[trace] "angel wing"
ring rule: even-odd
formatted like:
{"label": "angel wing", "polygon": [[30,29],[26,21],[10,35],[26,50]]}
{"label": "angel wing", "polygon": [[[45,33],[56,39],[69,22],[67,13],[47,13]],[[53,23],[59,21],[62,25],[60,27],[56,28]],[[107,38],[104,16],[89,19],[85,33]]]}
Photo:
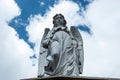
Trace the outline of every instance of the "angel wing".
{"label": "angel wing", "polygon": [[78,44],[77,50],[78,50],[79,59],[80,65],[79,66],[80,74],[82,74],[83,70],[84,54],[83,47],[83,42],[80,32],[73,26],[71,26],[70,30],[72,34],[73,37],[77,40]]}
{"label": "angel wing", "polygon": [[39,53],[38,67],[38,77],[43,77],[44,75],[44,67],[46,64],[45,60],[46,62],[47,51],[48,53],[47,49],[42,46],[42,43],[45,37],[46,37],[50,30],[49,28],[45,28],[45,30],[41,41],[40,48],[40,53],[39,51],[40,55]]}

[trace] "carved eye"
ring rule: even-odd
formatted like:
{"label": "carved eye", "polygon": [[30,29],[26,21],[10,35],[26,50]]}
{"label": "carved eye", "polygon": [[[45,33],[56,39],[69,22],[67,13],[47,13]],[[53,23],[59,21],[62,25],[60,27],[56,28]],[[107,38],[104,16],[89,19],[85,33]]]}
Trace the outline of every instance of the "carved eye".
{"label": "carved eye", "polygon": [[62,17],[58,17],[61,19],[62,19]]}
{"label": "carved eye", "polygon": [[42,54],[42,52],[39,53]]}
{"label": "carved eye", "polygon": [[43,51],[44,54],[46,51]]}

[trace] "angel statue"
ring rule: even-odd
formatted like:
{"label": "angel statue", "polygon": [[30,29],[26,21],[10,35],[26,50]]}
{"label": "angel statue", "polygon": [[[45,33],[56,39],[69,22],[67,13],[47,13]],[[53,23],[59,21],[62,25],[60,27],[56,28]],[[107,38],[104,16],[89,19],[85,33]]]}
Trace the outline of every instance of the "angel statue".
{"label": "angel statue", "polygon": [[[51,30],[48,28],[45,29],[43,37],[41,41],[40,50],[39,60],[38,67],[38,77],[56,76],[79,76],[79,74],[82,74],[83,70],[84,55],[83,48],[83,41],[80,32],[73,26],[70,27],[70,31],[66,25],[67,22],[62,14],[56,14],[53,18],[53,22],[54,26],[53,27]],[[41,56],[44,54],[46,54],[46,56]],[[46,65],[44,64],[45,62],[46,64]],[[43,66],[43,68],[40,67]],[[44,61],[45,60],[47,61]],[[41,70],[42,69],[44,70]]]}

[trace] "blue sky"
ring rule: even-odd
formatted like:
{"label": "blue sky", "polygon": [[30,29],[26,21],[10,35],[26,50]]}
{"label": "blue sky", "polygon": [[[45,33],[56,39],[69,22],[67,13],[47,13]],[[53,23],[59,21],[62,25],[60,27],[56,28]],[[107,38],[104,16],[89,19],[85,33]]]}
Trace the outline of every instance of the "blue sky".
{"label": "blue sky", "polygon": [[[15,1],[21,10],[21,14],[19,16],[15,16],[12,20],[9,20],[11,21],[7,24],[12,27],[18,32],[19,36],[19,38],[24,40],[29,44],[31,48],[34,48],[34,43],[32,43],[28,41],[28,37],[26,29],[26,26],[29,25],[29,18],[32,16],[40,14],[41,14],[43,17],[48,9],[49,11],[49,7],[52,7],[53,5],[58,3],[58,0],[51,0],[53,1],[49,0],[44,0],[46,1],[42,0],[44,1],[38,0],[35,1],[31,0],[15,0]],[[82,15],[82,12],[86,10],[87,6],[88,5],[93,1],[81,0],[72,0],[79,5],[80,8],[81,6],[82,10],[79,10],[79,14]],[[85,25],[82,26],[81,24],[79,27],[78,25],[78,29],[80,29],[80,30],[88,32],[90,35],[90,28]],[[17,20],[17,24],[16,22]]]}
{"label": "blue sky", "polygon": [[120,65],[118,61],[119,61],[120,53],[119,49],[120,45],[119,41],[120,39],[118,36],[120,36],[119,32],[120,12],[120,4],[119,6],[120,1],[116,0],[11,0],[5,1],[7,0],[1,0],[0,5],[0,38],[1,36],[0,45],[0,66],[1,64],[0,71],[0,80],[19,80],[20,78],[35,77],[37,76],[37,70],[40,42],[41,39],[45,28],[47,27],[51,29],[53,25],[52,22],[52,18],[55,14],[60,13],[62,13],[67,21],[67,25],[68,27],[72,26],[76,26],[81,33],[84,43],[84,48],[85,58],[84,71],[82,75],[80,76],[111,77],[115,77],[120,78],[120,68],[119,70]]}
{"label": "blue sky", "polygon": [[[58,4],[59,1],[57,0],[51,0],[53,1],[49,0],[44,0],[46,1],[42,0],[44,1],[38,0],[35,1],[31,0],[15,0],[16,3],[20,9],[21,10],[21,14],[17,16],[16,16],[11,20],[8,22],[8,25],[16,30],[18,34],[20,39],[22,39],[33,49],[34,49],[35,43],[28,41],[29,37],[27,32],[26,30],[26,26],[28,26],[30,22],[29,19],[30,17],[34,17],[36,15],[41,14],[43,17],[47,11],[48,9],[49,11],[49,7],[53,7],[54,4]],[[81,0],[74,0],[72,1],[79,5],[80,8],[83,8],[78,11],[79,15],[83,16],[83,17],[85,16],[81,13],[86,10],[87,6],[93,1]],[[87,32],[89,34],[91,34],[91,30],[88,26],[84,24],[85,25],[81,25],[75,26],[82,31]],[[37,58],[35,53],[34,52],[32,56],[30,56],[30,59]]]}

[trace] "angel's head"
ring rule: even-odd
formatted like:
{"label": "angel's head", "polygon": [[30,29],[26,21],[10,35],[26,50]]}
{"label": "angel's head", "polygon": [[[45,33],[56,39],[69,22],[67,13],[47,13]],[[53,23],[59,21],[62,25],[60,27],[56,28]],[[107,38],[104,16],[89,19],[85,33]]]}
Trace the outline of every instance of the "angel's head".
{"label": "angel's head", "polygon": [[54,27],[61,26],[66,26],[66,21],[63,15],[61,14],[57,14],[53,17],[53,21]]}

